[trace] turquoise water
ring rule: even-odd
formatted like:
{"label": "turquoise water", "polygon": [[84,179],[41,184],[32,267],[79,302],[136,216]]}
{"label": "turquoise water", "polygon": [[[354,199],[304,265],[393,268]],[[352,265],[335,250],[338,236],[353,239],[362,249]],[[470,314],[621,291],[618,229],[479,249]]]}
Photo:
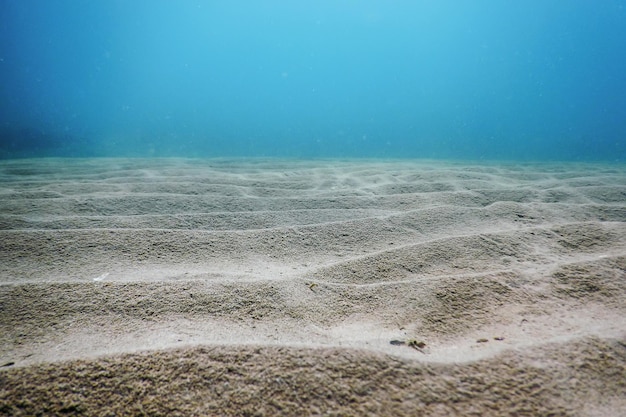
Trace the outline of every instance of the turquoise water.
{"label": "turquoise water", "polygon": [[362,1],[36,0],[0,0],[0,157],[57,156],[163,156],[212,157],[231,156],[417,158],[508,160],[592,160],[625,162],[626,153],[626,1],[555,0],[505,1]]}

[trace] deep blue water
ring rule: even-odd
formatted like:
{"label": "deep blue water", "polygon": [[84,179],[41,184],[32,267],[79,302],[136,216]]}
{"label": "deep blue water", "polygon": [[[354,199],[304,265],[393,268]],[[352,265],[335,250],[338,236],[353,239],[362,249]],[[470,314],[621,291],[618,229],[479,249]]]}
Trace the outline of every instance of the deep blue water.
{"label": "deep blue water", "polygon": [[341,1],[167,0],[0,0],[0,157],[55,155],[84,156],[178,156],[399,157],[462,159],[565,160],[626,161],[626,0],[472,0]]}

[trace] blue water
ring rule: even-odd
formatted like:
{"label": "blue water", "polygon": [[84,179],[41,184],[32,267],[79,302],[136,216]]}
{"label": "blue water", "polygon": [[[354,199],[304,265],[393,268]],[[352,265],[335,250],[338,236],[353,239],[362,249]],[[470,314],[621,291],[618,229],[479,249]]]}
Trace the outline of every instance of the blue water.
{"label": "blue water", "polygon": [[238,0],[0,0],[0,157],[47,156],[173,156],[385,157],[508,160],[583,160],[626,161],[626,0],[530,0],[520,1],[374,0],[270,1]]}

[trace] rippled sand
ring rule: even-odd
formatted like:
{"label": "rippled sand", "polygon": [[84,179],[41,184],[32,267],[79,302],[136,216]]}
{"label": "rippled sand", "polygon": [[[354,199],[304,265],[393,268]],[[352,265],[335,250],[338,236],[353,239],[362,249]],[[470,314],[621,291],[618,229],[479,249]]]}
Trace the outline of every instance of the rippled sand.
{"label": "rippled sand", "polygon": [[484,164],[396,161],[196,160],[173,159],[38,159],[0,161],[0,415],[71,415],[368,415],[626,415],[626,166],[593,164]]}

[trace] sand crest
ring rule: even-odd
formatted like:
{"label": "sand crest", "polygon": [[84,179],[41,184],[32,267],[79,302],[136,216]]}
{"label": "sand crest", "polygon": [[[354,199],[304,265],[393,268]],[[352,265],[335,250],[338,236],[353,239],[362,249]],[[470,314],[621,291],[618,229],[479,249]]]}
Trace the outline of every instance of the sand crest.
{"label": "sand crest", "polygon": [[177,415],[626,415],[626,166],[603,164],[473,164],[452,162],[133,159],[38,159],[0,161],[0,415],[117,415],[122,414]]}

